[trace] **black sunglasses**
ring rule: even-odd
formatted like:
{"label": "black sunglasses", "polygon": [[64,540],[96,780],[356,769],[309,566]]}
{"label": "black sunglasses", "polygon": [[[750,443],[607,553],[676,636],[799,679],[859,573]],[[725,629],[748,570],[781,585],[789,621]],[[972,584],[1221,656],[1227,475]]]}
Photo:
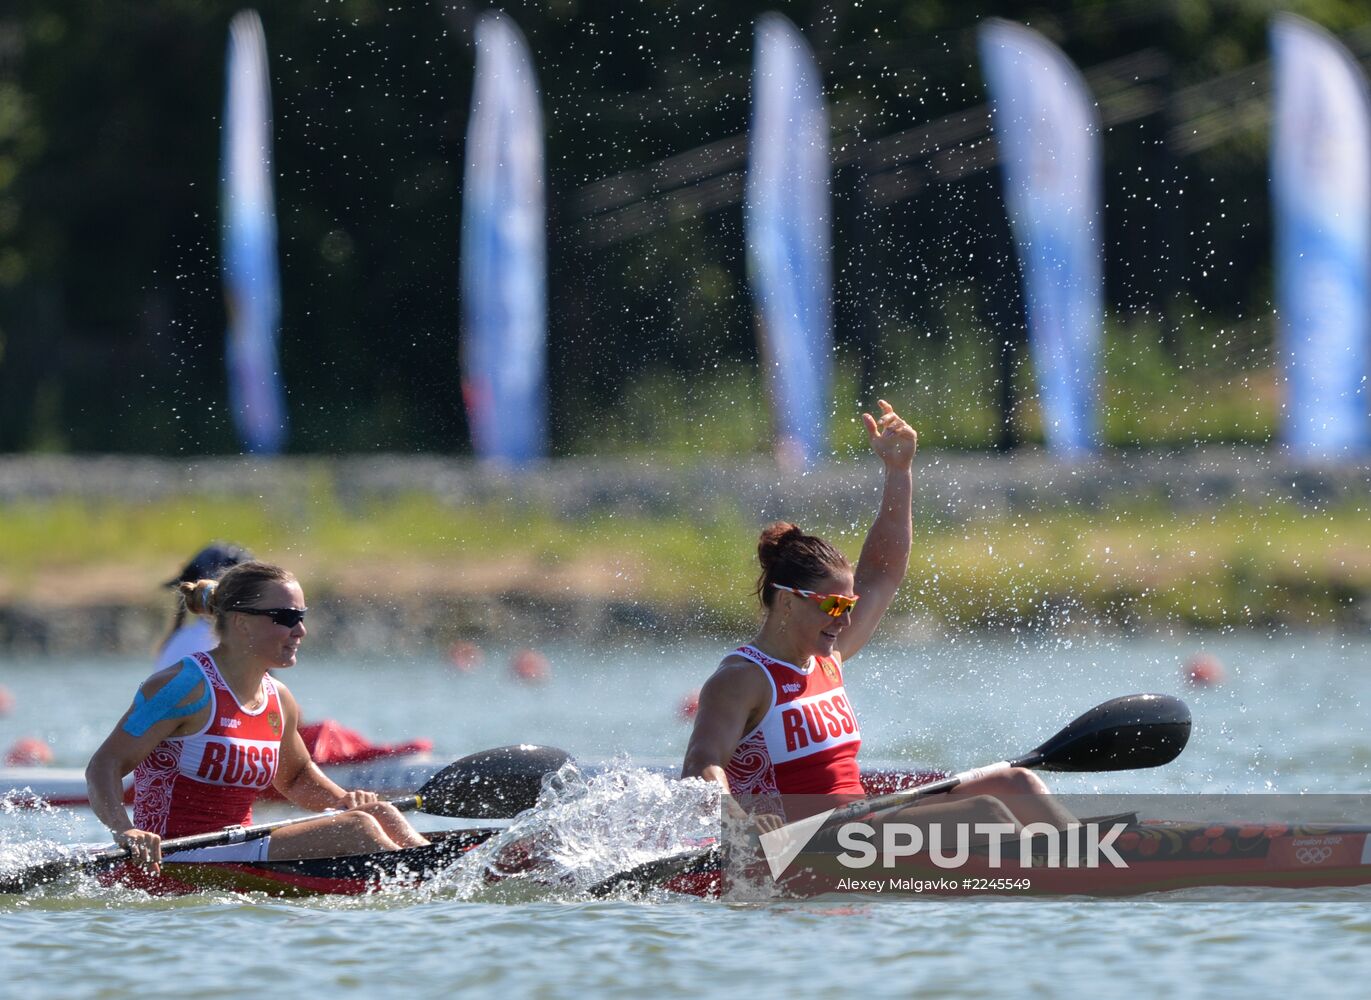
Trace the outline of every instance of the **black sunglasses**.
{"label": "black sunglasses", "polygon": [[292,628],[301,623],[305,616],[307,609],[283,608],[264,609],[256,608],[237,607],[229,610],[241,613],[268,617],[276,625],[288,628]]}

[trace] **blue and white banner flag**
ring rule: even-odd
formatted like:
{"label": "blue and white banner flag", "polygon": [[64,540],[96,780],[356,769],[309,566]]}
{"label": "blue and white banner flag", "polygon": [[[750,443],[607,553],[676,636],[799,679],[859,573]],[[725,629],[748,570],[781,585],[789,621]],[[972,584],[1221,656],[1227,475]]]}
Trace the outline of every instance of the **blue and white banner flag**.
{"label": "blue and white banner flag", "polygon": [[776,454],[782,463],[792,467],[812,466],[827,450],[832,355],[828,120],[817,63],[801,33],[779,14],[765,14],[756,25],[752,95],[753,102],[745,199],[745,226],[749,279],[758,304],[760,351],[772,407]]}
{"label": "blue and white banner flag", "polygon": [[271,108],[264,32],[256,11],[239,12],[231,21],[227,54],[227,81],[222,145],[221,226],[223,280],[228,316],[226,353],[230,401],[236,427],[245,450],[257,454],[278,454],[286,442],[287,420],[276,345],[281,311],[273,194]]}
{"label": "blue and white banner flag", "polygon": [[1055,454],[1073,457],[1097,445],[1098,371],[1103,322],[1102,207],[1099,124],[1092,101],[1079,72],[1055,46],[1033,30],[1009,22],[989,19],[979,28],[979,51],[992,105],[993,125],[1004,175],[1006,204],[1023,271],[1028,332],[1047,446]]}
{"label": "blue and white banner flag", "polygon": [[1340,43],[1318,26],[1292,15],[1278,15],[1271,24],[1270,38],[1274,59],[1275,107],[1272,153],[1278,343],[1287,376],[1283,438],[1293,451],[1306,456],[1365,454],[1371,441],[1371,394],[1366,383],[1371,372],[1371,294],[1371,111],[1364,74]]}
{"label": "blue and white banner flag", "polygon": [[518,464],[546,455],[546,246],[542,124],[534,66],[521,32],[507,16],[492,11],[480,16],[475,31],[477,54],[471,116],[467,135],[462,227],[461,293],[464,319],[462,343],[463,391],[474,449],[479,457]]}

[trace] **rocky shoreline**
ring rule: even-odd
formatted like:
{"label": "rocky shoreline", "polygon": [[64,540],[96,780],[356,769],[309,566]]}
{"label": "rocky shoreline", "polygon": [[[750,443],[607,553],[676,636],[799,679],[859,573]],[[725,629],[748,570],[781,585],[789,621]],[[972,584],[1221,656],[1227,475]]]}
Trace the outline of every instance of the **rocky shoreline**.
{"label": "rocky shoreline", "polygon": [[[496,469],[465,459],[385,455],[370,457],[256,459],[244,457],[177,459],[107,456],[0,456],[0,532],[6,508],[64,500],[133,504],[221,497],[252,498],[286,518],[320,488],[359,510],[397,498],[424,494],[447,506],[506,504],[548,512],[559,518],[607,517],[698,518],[702,511],[728,506],[761,523],[776,517],[869,520],[880,490],[880,470],[866,456],[797,475],[761,459],[673,465],[654,459],[562,459],[520,471]],[[1081,514],[1112,508],[1152,508],[1189,514],[1233,504],[1283,504],[1302,511],[1371,503],[1371,466],[1294,461],[1278,452],[1238,448],[1208,448],[1180,454],[1110,454],[1081,462],[1061,463],[1033,450],[1007,456],[934,453],[918,459],[917,518],[946,527],[982,519],[1061,510]],[[409,651],[444,647],[455,640],[499,637],[504,641],[703,634],[728,626],[707,612],[644,600],[632,593],[566,593],[494,574],[477,590],[336,588],[312,600],[317,647],[336,651]],[[153,648],[166,626],[168,608],[154,592],[129,595],[122,585],[78,600],[30,600],[14,586],[3,587],[6,568],[0,564],[0,650],[6,655],[60,656],[96,649],[129,655]],[[919,632],[927,626],[911,618],[903,626]],[[1367,538],[1347,540],[1365,549]]]}

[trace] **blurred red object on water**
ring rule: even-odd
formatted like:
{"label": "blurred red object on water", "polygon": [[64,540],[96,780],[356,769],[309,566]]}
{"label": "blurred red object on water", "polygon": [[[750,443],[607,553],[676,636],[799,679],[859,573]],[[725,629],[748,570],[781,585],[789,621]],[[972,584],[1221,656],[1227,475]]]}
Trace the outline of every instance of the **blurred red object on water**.
{"label": "blurred red object on water", "polygon": [[319,723],[299,725],[299,733],[312,759],[318,764],[357,763],[384,757],[420,754],[430,752],[433,744],[430,739],[418,739],[402,743],[374,744],[359,733],[344,726],[333,720],[327,719]]}
{"label": "blurred red object on water", "polygon": [[1217,686],[1225,681],[1225,671],[1220,661],[1211,654],[1199,653],[1190,657],[1185,663],[1182,669],[1182,676],[1191,687],[1208,687]]}
{"label": "blurred red object on water", "polygon": [[546,682],[550,676],[550,664],[544,655],[534,650],[528,649],[521,649],[512,656],[510,663],[510,672],[513,677],[523,683],[538,684]]}
{"label": "blurred red object on water", "polygon": [[10,746],[5,758],[5,764],[12,766],[45,766],[53,763],[54,757],[52,750],[44,741],[35,737],[22,737]]}
{"label": "blurred red object on water", "polygon": [[469,673],[480,667],[484,659],[482,650],[477,644],[467,641],[454,642],[449,648],[448,653],[449,662],[453,668],[462,673]]}

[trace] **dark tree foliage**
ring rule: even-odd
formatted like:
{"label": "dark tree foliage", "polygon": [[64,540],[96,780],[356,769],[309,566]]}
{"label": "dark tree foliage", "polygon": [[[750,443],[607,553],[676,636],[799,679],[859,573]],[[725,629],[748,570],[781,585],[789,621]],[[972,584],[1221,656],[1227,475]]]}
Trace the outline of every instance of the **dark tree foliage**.
{"label": "dark tree foliage", "polygon": [[[1018,276],[994,169],[944,170],[976,141],[889,155],[881,140],[984,105],[973,40],[977,20],[992,14],[1027,22],[1053,38],[1086,71],[1151,51],[1146,74],[1124,68],[1107,79],[1123,116],[1106,132],[1108,296],[1113,313],[1157,315],[1171,332],[1192,312],[1237,319],[1271,310],[1265,132],[1247,127],[1182,149],[1176,135],[1217,126],[1195,109],[1207,80],[1251,79],[1251,90],[1235,86],[1234,115],[1263,99],[1267,10],[1242,2],[1123,0],[1046,4],[936,0],[811,3],[529,0],[504,6],[525,32],[537,62],[545,112],[549,190],[550,363],[554,446],[565,452],[598,421],[614,420],[625,388],[646,371],[677,373],[685,386],[702,371],[756,357],[739,207],[754,19],[769,8],[788,14],[815,44],[824,72],[835,133],[835,275],[839,346],[860,358],[864,383],[899,382],[925,339],[949,336],[938,315],[950,295],[970,290],[981,323],[997,332],[1007,373],[1023,359]],[[236,451],[224,386],[218,255],[218,167],[226,27],[239,5],[212,0],[13,0],[0,11],[0,448],[174,453]],[[276,186],[284,307],[281,354],[296,451],[425,450],[460,453],[468,449],[458,372],[460,185],[479,3],[279,2],[263,6],[273,86]],[[1347,0],[1295,6],[1342,33],[1357,27],[1358,6]]]}

